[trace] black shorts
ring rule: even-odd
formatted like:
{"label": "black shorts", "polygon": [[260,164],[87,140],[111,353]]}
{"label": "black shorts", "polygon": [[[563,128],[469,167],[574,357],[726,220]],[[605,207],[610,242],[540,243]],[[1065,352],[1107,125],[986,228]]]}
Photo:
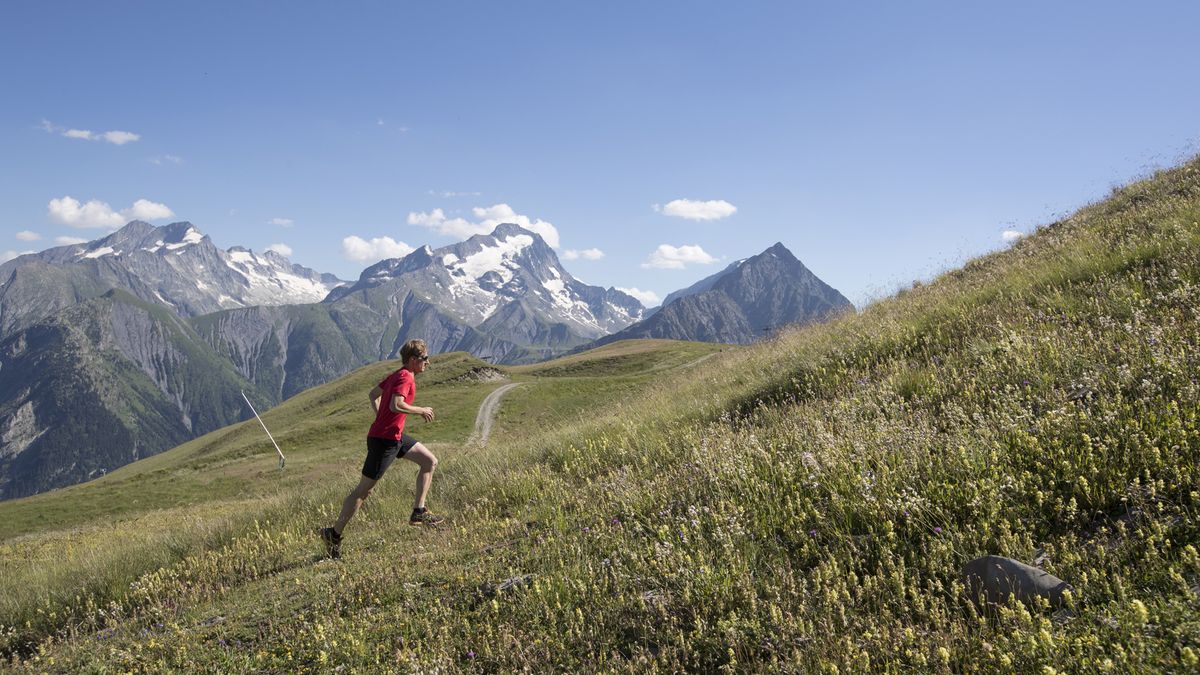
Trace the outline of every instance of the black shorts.
{"label": "black shorts", "polygon": [[397,458],[405,455],[419,441],[407,434],[402,434],[401,440],[367,437],[367,447],[368,453],[361,472],[365,477],[375,480],[379,480],[392,462]]}

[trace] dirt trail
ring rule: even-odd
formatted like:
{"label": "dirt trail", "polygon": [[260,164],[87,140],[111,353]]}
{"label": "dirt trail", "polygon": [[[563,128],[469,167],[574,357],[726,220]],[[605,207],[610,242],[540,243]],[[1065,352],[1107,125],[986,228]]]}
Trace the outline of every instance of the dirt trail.
{"label": "dirt trail", "polygon": [[502,386],[490,393],[483,401],[477,415],[474,432],[466,444],[481,446],[485,445],[490,434],[495,414],[501,398],[511,389],[521,384],[519,383],[511,383]]}
{"label": "dirt trail", "polygon": [[[511,389],[520,385],[522,383],[510,383],[499,387],[489,394],[483,401],[477,414],[473,433],[468,439],[466,445],[473,447],[480,448],[486,445],[501,398]],[[673,366],[677,369],[683,370],[699,364],[721,352],[712,352],[680,366]],[[672,366],[658,365],[645,372],[652,372],[672,368]]]}

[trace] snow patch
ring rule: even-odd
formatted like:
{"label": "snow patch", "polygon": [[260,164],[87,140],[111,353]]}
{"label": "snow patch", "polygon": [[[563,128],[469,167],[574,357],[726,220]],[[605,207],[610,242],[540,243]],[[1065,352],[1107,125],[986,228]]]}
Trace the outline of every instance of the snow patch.
{"label": "snow patch", "polygon": [[169,250],[175,251],[191,245],[200,243],[203,239],[203,235],[193,228],[189,228],[180,242],[166,245],[165,247]]}
{"label": "snow patch", "polygon": [[533,237],[526,235],[515,235],[503,240],[497,240],[497,246],[485,246],[478,252],[469,256],[455,267],[467,273],[471,279],[477,279],[492,271],[497,272],[506,282],[512,278],[512,273],[510,267],[514,265],[511,261],[521,250],[533,244]]}
{"label": "snow patch", "polygon": [[81,254],[83,258],[93,259],[109,255],[119,256],[121,253],[113,248],[106,246],[87,252]]}
{"label": "snow patch", "polygon": [[230,259],[235,262],[242,264],[250,264],[254,259],[253,254],[247,251],[231,251],[229,254]]}
{"label": "snow patch", "polygon": [[165,298],[163,296],[159,291],[155,290],[154,293],[158,300],[164,304],[174,307],[178,306],[175,303],[171,302]]}

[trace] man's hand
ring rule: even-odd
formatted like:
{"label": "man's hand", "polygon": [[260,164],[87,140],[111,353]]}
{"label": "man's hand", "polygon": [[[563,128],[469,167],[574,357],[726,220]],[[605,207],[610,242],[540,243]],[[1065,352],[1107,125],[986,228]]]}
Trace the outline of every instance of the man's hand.
{"label": "man's hand", "polygon": [[435,418],[434,410],[430,407],[426,407],[421,409],[420,408],[420,413],[423,418],[426,422],[432,422]]}

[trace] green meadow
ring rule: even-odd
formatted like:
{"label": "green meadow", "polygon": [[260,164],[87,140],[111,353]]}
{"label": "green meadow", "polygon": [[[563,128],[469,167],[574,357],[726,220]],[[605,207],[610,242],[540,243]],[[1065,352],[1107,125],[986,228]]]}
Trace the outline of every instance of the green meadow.
{"label": "green meadow", "polygon": [[[1200,226],[1200,162],[1193,161],[1136,183],[995,253],[825,324],[786,331],[749,348],[646,340],[616,345],[534,366],[501,369],[512,383],[486,447],[467,444],[479,405],[501,382],[466,377],[483,364],[464,354],[439,355],[418,382],[418,403],[436,408],[438,421],[410,427],[441,459],[429,505],[450,520],[439,530],[408,527],[413,468],[396,464],[346,532],[342,561],[324,560],[312,529],[331,521],[359,471],[370,414],[365,392],[397,364],[376,364],[296,396],[263,415],[288,457],[285,471],[253,418],[70,489],[0,504],[0,640],[9,669],[19,672],[504,672],[517,670],[591,672],[1180,672],[1200,670]],[[984,613],[965,597],[958,570],[968,560],[988,553],[1034,562],[1074,586],[1065,609],[1011,603]]]}

